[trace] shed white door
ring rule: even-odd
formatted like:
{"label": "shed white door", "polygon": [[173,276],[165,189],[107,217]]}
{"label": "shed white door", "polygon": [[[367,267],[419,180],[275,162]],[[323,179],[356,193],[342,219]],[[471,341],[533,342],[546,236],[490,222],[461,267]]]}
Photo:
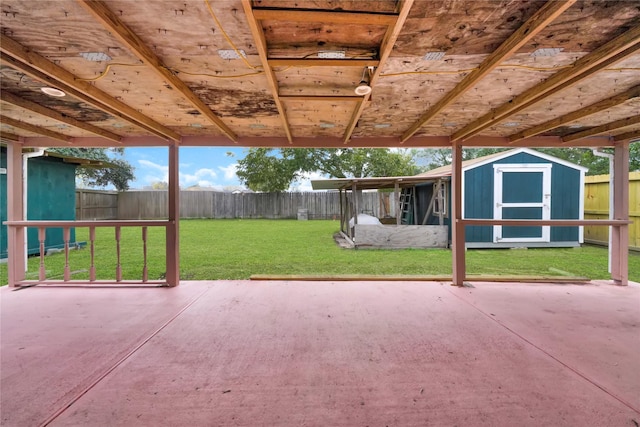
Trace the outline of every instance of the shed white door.
{"label": "shed white door", "polygon": [[[550,219],[551,205],[551,164],[494,164],[494,219]],[[493,232],[494,242],[550,242],[550,226],[493,226]]]}

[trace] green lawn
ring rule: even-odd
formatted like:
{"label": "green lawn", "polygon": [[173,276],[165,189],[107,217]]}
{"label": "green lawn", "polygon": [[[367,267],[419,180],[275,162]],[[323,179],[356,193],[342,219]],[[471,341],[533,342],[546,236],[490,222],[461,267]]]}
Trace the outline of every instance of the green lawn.
{"label": "green lawn", "polygon": [[[339,248],[333,241],[333,233],[339,229],[338,221],[252,220],[181,220],[181,278],[188,280],[247,279],[253,274],[295,274],[318,275],[358,274],[375,275],[451,275],[451,252],[447,250],[352,250]],[[584,276],[593,279],[608,279],[606,248],[586,246],[581,248],[556,249],[500,250],[467,250],[467,274],[497,275]],[[142,245],[139,228],[123,228],[121,248],[123,274],[125,279],[141,279]],[[98,278],[112,280],[115,276],[115,245],[113,229],[98,229],[96,245],[96,265]],[[149,279],[160,279],[164,273],[164,229],[149,228]],[[74,279],[88,278],[89,249],[71,251],[70,264]],[[45,257],[48,277],[61,278],[64,265],[64,255],[60,253]],[[628,272],[631,280],[640,281],[640,254],[631,252]],[[29,258],[29,278],[36,278],[39,258]],[[7,266],[3,263],[0,267],[0,284],[7,284]],[[77,241],[87,241],[88,229],[77,228]]]}

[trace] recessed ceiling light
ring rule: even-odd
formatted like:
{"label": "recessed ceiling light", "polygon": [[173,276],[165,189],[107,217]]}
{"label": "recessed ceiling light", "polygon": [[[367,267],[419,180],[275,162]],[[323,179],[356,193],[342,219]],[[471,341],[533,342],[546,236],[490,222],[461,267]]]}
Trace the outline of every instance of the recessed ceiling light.
{"label": "recessed ceiling light", "polygon": [[515,127],[519,126],[520,123],[518,122],[506,122],[502,124],[502,126],[507,127]]}
{"label": "recessed ceiling light", "polygon": [[564,50],[564,48],[541,48],[532,52],[531,55],[533,57],[545,57],[554,56]]}
{"label": "recessed ceiling light", "polygon": [[320,123],[319,127],[320,126],[322,128],[331,128],[335,127],[335,124],[331,123]]}
{"label": "recessed ceiling light", "polygon": [[79,55],[85,59],[89,61],[99,62],[102,61],[110,61],[112,58],[108,55],[106,53],[100,52],[80,52]]}
{"label": "recessed ceiling light", "polygon": [[50,96],[57,97],[63,97],[67,94],[61,90],[51,87],[42,87],[41,90],[44,93]]}
{"label": "recessed ceiling light", "polygon": [[318,52],[318,56],[319,58],[328,59],[344,59],[345,57],[345,51],[332,51],[326,50],[328,51],[320,51]]}
{"label": "recessed ceiling light", "polygon": [[238,53],[244,57],[246,58],[246,54],[245,51],[240,49],[236,52],[236,50],[230,49],[222,49],[217,51],[217,52],[222,59],[240,59],[240,57]]}
{"label": "recessed ceiling light", "polygon": [[435,51],[431,52],[427,52],[423,57],[423,60],[430,61],[435,61],[440,60],[444,57],[445,53],[444,51]]}
{"label": "recessed ceiling light", "polygon": [[389,128],[391,125],[388,123],[378,123],[380,124],[375,124],[374,127],[377,128]]}

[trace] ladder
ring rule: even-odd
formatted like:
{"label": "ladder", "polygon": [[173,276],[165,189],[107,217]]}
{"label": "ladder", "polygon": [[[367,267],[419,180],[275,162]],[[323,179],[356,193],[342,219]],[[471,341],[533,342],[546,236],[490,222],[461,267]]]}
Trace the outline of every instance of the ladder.
{"label": "ladder", "polygon": [[402,189],[399,200],[399,205],[401,217],[401,224],[406,225],[414,225],[414,207],[415,187],[408,187]]}

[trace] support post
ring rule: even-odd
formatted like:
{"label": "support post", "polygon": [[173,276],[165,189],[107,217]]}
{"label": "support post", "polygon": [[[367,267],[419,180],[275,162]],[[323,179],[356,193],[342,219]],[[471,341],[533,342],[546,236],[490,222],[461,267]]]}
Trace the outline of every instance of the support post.
{"label": "support post", "polygon": [[[613,218],[617,220],[629,220],[629,141],[621,141],[615,144],[614,153],[613,190]],[[612,238],[611,239],[611,277],[617,285],[625,286],[628,285],[629,226],[626,224],[611,227]]]}
{"label": "support post", "polygon": [[356,186],[355,180],[352,186],[353,210],[354,227],[353,228],[352,239],[354,242],[355,245],[355,227],[358,223],[359,204],[358,201],[357,184]]}
{"label": "support post", "polygon": [[452,229],[452,271],[453,285],[458,286],[463,286],[466,274],[465,257],[465,226],[461,223],[462,215],[462,146],[460,142],[452,142],[452,176],[451,180],[452,192],[452,219],[451,223]]}
{"label": "support post", "polygon": [[[24,215],[23,186],[23,171],[22,148],[19,143],[8,142],[7,147],[7,221],[20,221],[25,219]],[[24,250],[26,239],[26,228],[22,227],[7,227],[8,236],[8,285],[14,287],[25,278],[26,264],[26,255]]]}
{"label": "support post", "polygon": [[396,180],[394,183],[394,194],[395,210],[396,220],[396,224],[398,227],[401,223],[402,212],[400,204],[400,194],[399,181]]}
{"label": "support post", "polygon": [[168,166],[168,223],[166,231],[166,280],[168,285],[173,287],[179,284],[180,263],[179,262],[179,222],[180,218],[179,197],[179,146],[175,144],[170,144],[168,149],[169,153]]}

